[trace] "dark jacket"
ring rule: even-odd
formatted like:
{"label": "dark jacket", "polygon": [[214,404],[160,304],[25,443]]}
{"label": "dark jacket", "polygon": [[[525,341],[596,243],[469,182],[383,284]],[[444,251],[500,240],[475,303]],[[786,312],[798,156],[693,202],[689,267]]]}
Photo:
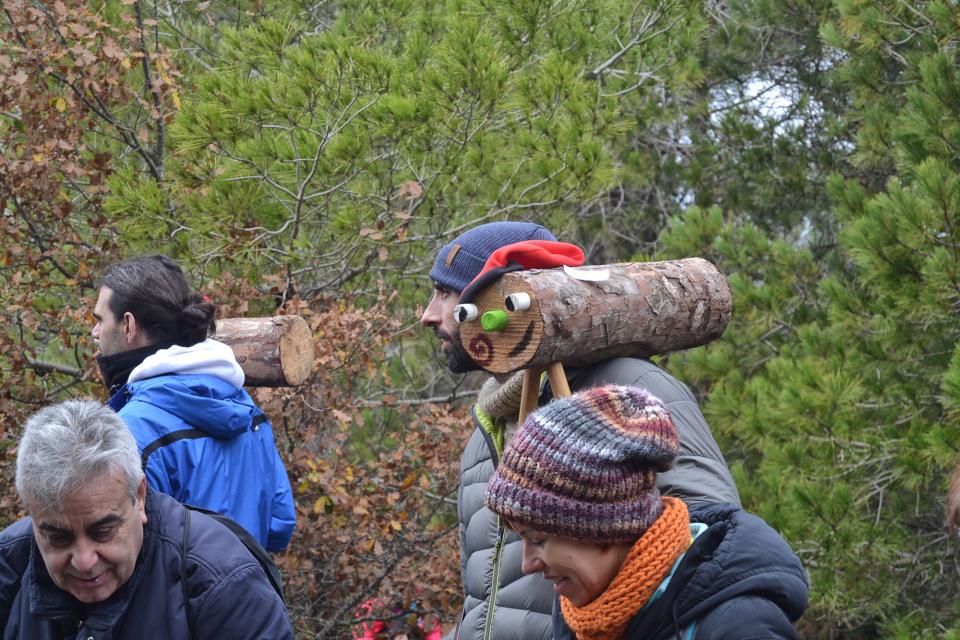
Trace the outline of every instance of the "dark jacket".
{"label": "dark jacket", "polygon": [[[48,574],[33,535],[31,518],[20,520],[0,533],[0,622],[3,640],[60,640],[71,637],[81,640],[138,640],[201,639],[261,640],[294,638],[285,606],[267,579],[262,568],[236,536],[219,523],[199,512],[190,513],[189,540],[184,558],[184,507],[168,496],[147,489],[144,541],[132,576],[116,593],[83,615],[83,607],[72,596],[55,585]],[[185,592],[181,583],[181,566],[185,559],[187,580]],[[184,592],[188,594],[191,616],[187,621]]]}
{"label": "dark jacket", "polygon": [[[505,528],[499,518],[485,507],[483,499],[487,484],[501,456],[504,422],[487,417],[479,407],[474,407],[475,429],[465,448],[461,461],[458,512],[460,523],[461,568],[465,597],[458,638],[465,640],[549,640],[551,625],[550,613],[554,596],[552,584],[538,575],[523,575],[521,571],[522,543],[515,533]],[[689,505],[716,503],[739,503],[739,495],[726,463],[694,396],[684,384],[649,361],[633,358],[613,358],[595,365],[567,371],[571,390],[576,391],[604,384],[614,384],[643,387],[662,400],[677,425],[680,451],[674,470],[658,475],[657,484],[663,494],[681,498]],[[540,404],[549,400],[549,392],[545,390]]]}
{"label": "dark jacket", "polygon": [[228,346],[209,339],[190,347],[174,347],[161,350],[145,359],[131,374],[128,383],[110,398],[109,406],[121,416],[129,427],[144,458],[144,469],[151,487],[182,502],[225,514],[245,528],[269,551],[282,551],[290,541],[295,523],[295,507],[288,476],[277,451],[270,422],[243,388],[243,373]]}
{"label": "dark jacket", "polygon": [[[761,519],[732,505],[709,505],[691,509],[691,521],[708,525],[708,529],[696,538],[681,560],[662,595],[633,618],[624,636],[625,640],[685,640],[690,637],[696,640],[747,640],[800,639],[791,622],[798,620],[807,607],[808,583],[800,561],[780,535]],[[575,637],[559,613],[559,601],[554,600],[554,640],[571,640]]]}

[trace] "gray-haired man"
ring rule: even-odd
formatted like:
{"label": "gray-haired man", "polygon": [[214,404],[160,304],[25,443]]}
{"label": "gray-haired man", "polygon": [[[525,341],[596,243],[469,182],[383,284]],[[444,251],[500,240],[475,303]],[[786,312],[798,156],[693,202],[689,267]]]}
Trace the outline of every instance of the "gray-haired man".
{"label": "gray-haired man", "polygon": [[3,637],[42,640],[68,638],[108,639],[187,638],[293,638],[285,606],[256,559],[230,530],[202,513],[190,512],[171,498],[147,487],[135,441],[124,423],[112,410],[95,401],[68,401],[41,410],[28,420],[17,452],[16,491],[30,516],[0,532],[0,625]]}

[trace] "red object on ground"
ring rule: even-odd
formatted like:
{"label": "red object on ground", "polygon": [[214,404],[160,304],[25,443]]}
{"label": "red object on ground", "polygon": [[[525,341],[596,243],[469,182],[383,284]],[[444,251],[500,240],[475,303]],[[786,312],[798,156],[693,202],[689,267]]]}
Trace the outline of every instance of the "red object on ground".
{"label": "red object on ground", "polygon": [[[354,640],[377,640],[378,634],[384,634],[390,631],[385,621],[381,620],[375,620],[367,622],[361,623],[358,629],[354,629],[353,636]],[[374,606],[378,605],[378,600],[374,599],[367,601],[360,605],[360,609],[357,612],[356,617],[361,618],[368,617],[372,614]],[[425,640],[441,640],[442,636],[442,629],[438,623],[430,631],[426,632],[424,636]],[[422,630],[424,627],[424,621],[420,620],[418,625]],[[378,635],[382,639],[384,635]]]}

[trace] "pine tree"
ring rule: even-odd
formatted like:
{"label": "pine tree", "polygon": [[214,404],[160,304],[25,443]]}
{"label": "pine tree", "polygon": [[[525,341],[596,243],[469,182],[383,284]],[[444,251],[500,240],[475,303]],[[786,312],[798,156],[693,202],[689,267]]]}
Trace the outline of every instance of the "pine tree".
{"label": "pine tree", "polygon": [[811,606],[802,624],[807,637],[940,637],[956,633],[958,591],[957,544],[949,540],[943,522],[943,495],[960,443],[956,411],[958,267],[960,136],[956,109],[960,95],[954,9],[947,3],[837,3],[819,30],[836,63],[828,74],[838,95],[832,104],[846,107],[834,113],[849,130],[849,138],[837,148],[846,166],[827,163],[812,168],[811,176],[833,166],[829,187],[833,215],[819,220],[839,243],[820,260],[798,236],[765,237],[737,211],[692,209],[677,217],[662,238],[669,253],[686,252],[700,245],[728,269],[735,296],[735,322],[722,342],[672,364],[687,373],[699,368],[702,385],[711,390],[705,410],[713,425],[729,438],[745,502],[779,528],[799,552],[811,576]]}

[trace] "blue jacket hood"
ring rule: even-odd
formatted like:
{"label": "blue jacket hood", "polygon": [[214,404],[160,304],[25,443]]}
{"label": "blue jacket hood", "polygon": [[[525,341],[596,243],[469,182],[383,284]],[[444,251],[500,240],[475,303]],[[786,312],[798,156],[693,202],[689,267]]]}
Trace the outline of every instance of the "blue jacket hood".
{"label": "blue jacket hood", "polygon": [[200,429],[214,437],[222,439],[234,438],[244,432],[250,425],[255,412],[253,401],[248,394],[222,379],[211,375],[199,374],[193,375],[159,376],[130,383],[118,393],[136,397],[138,401],[151,405],[180,418],[194,427]]}

